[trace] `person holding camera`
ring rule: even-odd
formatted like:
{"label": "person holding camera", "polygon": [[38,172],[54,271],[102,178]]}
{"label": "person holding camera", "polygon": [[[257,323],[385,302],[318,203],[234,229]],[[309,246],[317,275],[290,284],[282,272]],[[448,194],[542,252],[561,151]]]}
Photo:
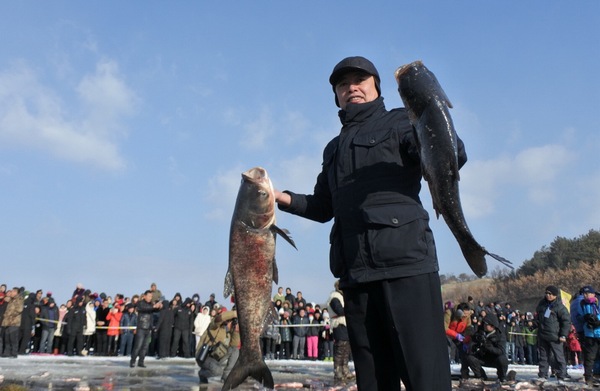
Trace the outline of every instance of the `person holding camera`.
{"label": "person holding camera", "polygon": [[584,381],[589,385],[595,387],[600,386],[600,382],[593,377],[593,371],[595,359],[600,351],[600,306],[596,297],[596,293],[593,287],[589,286],[584,286],[581,290],[583,298],[578,309],[578,318],[582,320],[584,337],[582,343],[584,363]]}
{"label": "person holding camera", "polygon": [[[465,356],[466,366],[472,370],[475,378],[487,380],[487,376],[483,367],[489,367],[496,368],[497,372],[498,380],[502,382],[506,381],[508,366],[508,359],[505,352],[505,339],[500,330],[498,322],[495,316],[491,315],[486,315],[482,320],[482,326],[472,337],[472,344],[470,350]],[[468,368],[466,373],[461,370],[461,376],[465,379],[469,377]]]}
{"label": "person holding camera", "polygon": [[208,378],[220,376],[222,380],[226,379],[236,362],[239,356],[240,336],[237,321],[237,312],[234,310],[230,311],[226,311],[215,316],[208,328],[201,338],[196,349],[196,361],[200,368],[198,373],[200,385],[208,383]]}

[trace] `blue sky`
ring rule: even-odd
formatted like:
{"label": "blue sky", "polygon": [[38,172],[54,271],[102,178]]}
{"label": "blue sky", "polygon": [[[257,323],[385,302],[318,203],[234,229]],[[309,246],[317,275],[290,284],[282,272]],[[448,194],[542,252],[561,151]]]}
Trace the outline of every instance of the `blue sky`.
{"label": "blue sky", "polygon": [[[310,193],[320,168],[323,147],[341,128],[328,77],[334,65],[345,56],[362,55],[374,61],[382,78],[382,92],[388,109],[402,106],[392,74],[398,66],[420,58],[436,75],[455,107],[451,112],[458,132],[466,145],[469,161],[461,171],[461,196],[467,220],[476,239],[489,250],[510,259],[517,266],[557,236],[576,237],[600,226],[600,2],[516,1],[488,2],[466,1],[384,2],[367,6],[359,1],[307,2],[65,2],[0,2],[0,239],[0,283],[50,291],[63,302],[79,282],[92,291],[130,295],[144,290],[154,281],[169,299],[178,291],[187,297],[197,292],[204,301],[213,291],[221,301],[227,263],[229,226],[242,171],[257,165],[267,168],[276,188]],[[277,253],[281,285],[303,291],[308,301],[325,302],[334,280],[328,269],[328,224],[319,224],[279,212],[279,225],[291,231],[299,251],[279,240]],[[425,182],[421,198],[431,217],[442,274],[471,273],[443,219],[436,222]],[[490,271],[500,265],[489,258]]]}

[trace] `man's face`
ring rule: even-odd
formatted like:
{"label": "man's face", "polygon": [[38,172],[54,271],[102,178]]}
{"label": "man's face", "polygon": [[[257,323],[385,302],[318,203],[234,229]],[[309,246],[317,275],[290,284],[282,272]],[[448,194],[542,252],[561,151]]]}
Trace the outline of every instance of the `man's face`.
{"label": "man's face", "polygon": [[545,297],[548,301],[552,301],[556,300],[557,296],[555,296],[552,292],[546,291],[545,293]]}
{"label": "man's face", "polygon": [[370,102],[376,99],[379,95],[375,83],[374,77],[364,72],[356,71],[352,71],[345,74],[340,78],[335,87],[335,90],[339,105],[342,110],[346,109],[348,103],[360,104]]}
{"label": "man's face", "polygon": [[153,297],[152,293],[146,293],[148,294],[144,295],[144,300],[149,303],[152,301],[152,297]]}

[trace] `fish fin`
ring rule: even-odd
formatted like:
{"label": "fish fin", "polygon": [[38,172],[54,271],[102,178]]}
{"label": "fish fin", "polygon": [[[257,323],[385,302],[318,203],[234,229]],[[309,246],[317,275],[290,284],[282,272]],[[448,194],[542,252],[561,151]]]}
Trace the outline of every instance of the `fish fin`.
{"label": "fish fin", "polygon": [[273,274],[272,279],[275,284],[278,284],[278,278],[279,280],[278,274],[278,270],[277,263],[275,258],[273,258]]}
{"label": "fish fin", "polygon": [[290,233],[287,229],[282,229],[273,224],[271,228],[275,233],[279,235],[289,243],[296,249],[298,249],[297,248],[294,242],[291,238]]}
{"label": "fish fin", "polygon": [[228,270],[225,277],[224,286],[224,291],[223,293],[225,298],[229,297],[230,296],[234,293],[234,288],[233,279],[230,270]]}
{"label": "fish fin", "polygon": [[234,389],[246,380],[246,378],[251,377],[257,380],[264,387],[270,389],[274,389],[274,381],[270,370],[263,360],[253,360],[251,361],[247,360],[245,355],[241,354],[240,355],[233,368],[225,380],[222,390],[229,390]]}
{"label": "fish fin", "polygon": [[509,268],[514,270],[514,267],[512,266],[512,262],[498,255],[490,253],[486,251],[488,255],[495,259],[504,265],[504,266],[509,267]]}

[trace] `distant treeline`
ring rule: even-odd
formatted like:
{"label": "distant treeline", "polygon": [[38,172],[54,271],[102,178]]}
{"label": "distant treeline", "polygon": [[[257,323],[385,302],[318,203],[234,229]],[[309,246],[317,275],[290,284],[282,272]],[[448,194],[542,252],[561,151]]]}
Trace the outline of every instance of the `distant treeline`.
{"label": "distant treeline", "polygon": [[466,301],[467,297],[472,296],[476,301],[493,302],[530,303],[542,297],[544,288],[548,285],[556,285],[566,292],[574,294],[584,285],[591,285],[600,290],[600,231],[591,229],[588,233],[573,239],[558,237],[548,246],[543,247],[534,253],[532,258],[523,262],[521,266],[515,270],[503,269],[497,269],[492,272],[488,284],[477,283],[477,277],[462,274],[457,277],[441,275],[442,283],[449,284],[444,290],[444,298],[449,300]]}

